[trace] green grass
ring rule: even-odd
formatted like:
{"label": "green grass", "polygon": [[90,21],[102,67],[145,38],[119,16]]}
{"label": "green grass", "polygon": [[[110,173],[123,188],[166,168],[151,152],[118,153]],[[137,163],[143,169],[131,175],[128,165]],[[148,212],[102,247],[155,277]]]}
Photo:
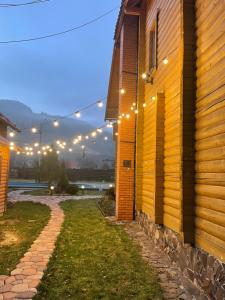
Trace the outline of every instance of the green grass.
{"label": "green grass", "polygon": [[138,299],[142,300],[153,299],[163,299],[161,290],[156,276],[153,272],[142,259],[139,253],[139,249],[133,243],[125,231],[122,226],[114,225],[107,223],[98,209],[96,201],[90,200],[86,201],[67,201],[61,204],[65,214],[65,221],[54,252],[38,290],[35,300],[76,299],[110,299]]}
{"label": "green grass", "polygon": [[49,190],[47,189],[36,189],[32,190],[28,190],[23,192],[22,195],[26,195],[37,196],[44,196],[49,195]]}
{"label": "green grass", "polygon": [[13,205],[8,208],[6,213],[0,218],[0,275],[8,275],[15,267],[19,260],[24,254],[28,250],[32,243],[47,223],[50,217],[50,209],[46,205],[31,203],[33,202],[21,202]]}

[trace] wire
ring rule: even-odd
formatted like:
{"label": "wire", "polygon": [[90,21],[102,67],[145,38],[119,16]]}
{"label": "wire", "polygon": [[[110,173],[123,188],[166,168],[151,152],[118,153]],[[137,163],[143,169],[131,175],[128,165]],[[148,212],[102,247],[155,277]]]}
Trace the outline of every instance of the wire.
{"label": "wire", "polygon": [[0,3],[0,8],[4,8],[13,7],[23,6],[36,4],[48,2],[51,0],[34,0],[36,1],[27,2],[18,4],[8,3]]}
{"label": "wire", "polygon": [[82,28],[94,23],[110,14],[115,11],[118,7],[119,6],[117,6],[101,15],[87,22],[75,27],[71,28],[67,30],[51,34],[34,38],[30,38],[24,39],[16,40],[0,41],[0,44],[5,44],[18,43],[34,41],[39,40],[45,39],[57,36],[63,35],[68,33]]}

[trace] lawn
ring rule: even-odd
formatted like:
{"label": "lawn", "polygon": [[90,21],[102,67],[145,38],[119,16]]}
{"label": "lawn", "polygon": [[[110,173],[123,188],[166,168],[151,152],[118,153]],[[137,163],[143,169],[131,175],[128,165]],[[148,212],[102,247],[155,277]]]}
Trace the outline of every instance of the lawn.
{"label": "lawn", "polygon": [[[23,192],[22,195],[41,196],[45,196],[49,195],[49,190],[47,189],[35,189],[33,190],[28,190]],[[90,195],[102,195],[103,193],[103,192],[96,190],[85,190],[79,189],[77,195],[77,196]],[[59,195],[61,194],[54,193],[55,196]]]}
{"label": "lawn", "polygon": [[61,299],[88,299],[92,300],[97,299],[138,299],[142,300],[153,299],[163,299],[158,279],[154,273],[142,259],[137,248],[125,232],[122,226],[109,224],[105,220],[97,207],[96,201],[92,200],[86,201],[67,201],[61,204],[65,214],[65,221],[54,252],[38,290],[35,300],[46,299],[50,300]]}
{"label": "lawn", "polygon": [[28,250],[32,243],[39,234],[43,228],[47,223],[50,217],[50,209],[46,205],[31,203],[33,202],[21,202],[13,205],[9,207],[7,211],[0,219],[0,275],[8,275],[15,267],[19,260],[24,254]]}

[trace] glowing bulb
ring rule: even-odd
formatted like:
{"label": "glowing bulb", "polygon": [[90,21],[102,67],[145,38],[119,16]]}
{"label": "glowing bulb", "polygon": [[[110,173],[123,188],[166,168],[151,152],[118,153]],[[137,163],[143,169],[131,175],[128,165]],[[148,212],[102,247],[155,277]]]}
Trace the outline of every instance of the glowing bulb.
{"label": "glowing bulb", "polygon": [[82,136],[80,134],[78,137],[79,142],[80,141],[82,140]]}
{"label": "glowing bulb", "polygon": [[69,148],[69,152],[72,152],[72,150],[73,149]]}
{"label": "glowing bulb", "polygon": [[56,120],[53,121],[53,126],[56,127],[60,126],[59,125],[59,122]]}
{"label": "glowing bulb", "polygon": [[150,98],[154,101],[157,99],[155,98],[157,97],[153,96]]}
{"label": "glowing bulb", "polygon": [[57,139],[56,144],[58,144],[59,146],[60,142],[59,139],[58,141]]}
{"label": "glowing bulb", "polygon": [[118,120],[117,123],[120,124],[121,124],[121,120]]}
{"label": "glowing bulb", "polygon": [[137,103],[133,102],[132,106],[136,106],[136,104]]}
{"label": "glowing bulb", "polygon": [[29,147],[25,147],[25,150],[28,151],[29,149]]}
{"label": "glowing bulb", "polygon": [[19,151],[17,151],[17,155],[20,155],[22,153]]}
{"label": "glowing bulb", "polygon": [[76,139],[73,141],[73,144],[77,144],[79,141],[80,140]]}
{"label": "glowing bulb", "polygon": [[10,142],[10,146],[14,146],[14,142]]}
{"label": "glowing bulb", "polygon": [[37,147],[39,146],[39,143],[34,143],[34,146]]}
{"label": "glowing bulb", "polygon": [[134,107],[131,107],[132,112],[134,109]]}
{"label": "glowing bulb", "polygon": [[30,155],[33,156],[33,152],[31,152]]}
{"label": "glowing bulb", "polygon": [[14,150],[14,146],[10,146],[10,150]]}
{"label": "glowing bulb", "polygon": [[130,114],[126,114],[126,119],[129,119],[130,118]]}
{"label": "glowing bulb", "polygon": [[104,131],[100,128],[99,128],[96,130],[100,133],[102,133]]}
{"label": "glowing bulb", "polygon": [[107,141],[108,139],[107,135],[106,137],[105,135],[104,140]]}
{"label": "glowing bulb", "polygon": [[138,110],[137,109],[134,111],[136,115],[137,113],[138,115]]}
{"label": "glowing bulb", "polygon": [[81,116],[81,114],[78,110],[76,113],[75,111],[75,116],[78,118],[82,117]]}
{"label": "glowing bulb", "polygon": [[63,142],[63,146],[66,146],[67,143],[65,142]]}
{"label": "glowing bulb", "polygon": [[122,95],[125,94],[125,89],[122,88],[120,91],[120,92]]}
{"label": "glowing bulb", "polygon": [[34,127],[31,129],[32,133],[37,133],[37,128]]}
{"label": "glowing bulb", "polygon": [[81,148],[84,149],[85,149],[85,145],[82,145]]}
{"label": "glowing bulb", "polygon": [[122,119],[122,116],[120,114],[119,119]]}
{"label": "glowing bulb", "polygon": [[45,151],[46,149],[46,147],[42,147],[42,150]]}
{"label": "glowing bulb", "polygon": [[50,152],[54,151],[50,148],[49,151]]}
{"label": "glowing bulb", "polygon": [[115,136],[118,136],[118,133],[116,131]]}
{"label": "glowing bulb", "polygon": [[113,127],[112,123],[108,123],[106,126],[108,127],[106,128],[112,128]]}
{"label": "glowing bulb", "polygon": [[10,132],[9,135],[10,137],[14,137],[15,135],[15,133],[14,132]]}
{"label": "glowing bulb", "polygon": [[60,154],[60,151],[58,150],[55,152],[58,154]]}
{"label": "glowing bulb", "polygon": [[146,107],[146,103],[143,103],[143,107],[145,108]]}
{"label": "glowing bulb", "polygon": [[145,73],[142,74],[142,79],[146,79],[147,78],[147,74]]}
{"label": "glowing bulb", "polygon": [[31,147],[30,146],[29,151],[33,151],[33,148]]}
{"label": "glowing bulb", "polygon": [[38,151],[37,154],[40,155],[41,153],[41,151]]}
{"label": "glowing bulb", "polygon": [[89,138],[88,134],[87,136],[86,134],[85,139],[88,140]]}
{"label": "glowing bulb", "polygon": [[91,133],[92,137],[96,137],[96,132],[94,131],[93,133],[92,131],[92,135]]}
{"label": "glowing bulb", "polygon": [[165,65],[168,64],[169,61],[168,58],[164,58],[163,61],[163,62]]}
{"label": "glowing bulb", "polygon": [[103,106],[103,102],[102,101],[98,101],[97,104],[99,108],[102,108]]}
{"label": "glowing bulb", "polygon": [[43,155],[46,156],[47,154],[47,152],[43,152]]}

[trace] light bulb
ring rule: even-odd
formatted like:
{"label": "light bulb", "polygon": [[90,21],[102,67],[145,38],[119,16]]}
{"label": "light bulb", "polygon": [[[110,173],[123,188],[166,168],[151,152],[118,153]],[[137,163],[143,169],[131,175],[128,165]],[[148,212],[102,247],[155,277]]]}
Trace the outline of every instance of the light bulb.
{"label": "light bulb", "polygon": [[75,111],[75,116],[78,118],[82,117],[81,116],[81,114],[78,110],[76,113]]}
{"label": "light bulb", "polygon": [[14,132],[10,132],[9,135],[10,137],[14,137],[15,135],[15,133]]}
{"label": "light bulb", "polygon": [[108,139],[107,135],[106,137],[105,135],[104,140],[107,141]]}
{"label": "light bulb", "polygon": [[118,133],[116,131],[115,136],[118,136]]}
{"label": "light bulb", "polygon": [[125,94],[125,89],[121,88],[123,89],[120,89],[120,92],[122,95]]}
{"label": "light bulb", "polygon": [[85,145],[82,145],[81,148],[84,149],[85,149]]}
{"label": "light bulb", "polygon": [[57,139],[56,144],[59,145],[60,143],[59,139],[58,141]]}
{"label": "light bulb", "polygon": [[34,146],[37,147],[39,146],[39,143],[34,143]]}
{"label": "light bulb", "polygon": [[117,123],[120,124],[121,124],[121,120],[118,120]]}
{"label": "light bulb", "polygon": [[31,129],[32,133],[37,133],[37,128],[34,127]]}
{"label": "light bulb", "polygon": [[82,136],[80,134],[78,137],[79,142],[80,141],[82,140]]}
{"label": "light bulb", "polygon": [[22,153],[19,151],[17,151],[17,155],[20,155]]}
{"label": "light bulb", "polygon": [[14,142],[10,142],[10,146],[14,146]]}
{"label": "light bulb", "polygon": [[103,102],[101,100],[97,102],[98,107],[101,108],[103,107]]}
{"label": "light bulb", "polygon": [[143,103],[143,107],[145,108],[146,107],[146,103]]}
{"label": "light bulb", "polygon": [[155,98],[157,97],[153,96],[150,98],[154,101],[157,99]]}
{"label": "light bulb", "polygon": [[142,79],[146,79],[147,78],[147,74],[145,73],[142,74]]}
{"label": "light bulb", "polygon": [[58,154],[60,154],[60,151],[58,150],[55,152]]}
{"label": "light bulb", "polygon": [[92,137],[94,137],[96,136],[96,132],[94,132],[96,131],[92,132],[91,136],[92,134]]}
{"label": "light bulb", "polygon": [[14,146],[10,146],[10,150],[14,151],[12,150],[14,150]]}
{"label": "light bulb", "polygon": [[164,58],[163,61],[163,62],[165,65],[168,64],[169,61],[168,58]]}
{"label": "light bulb", "polygon": [[134,111],[136,115],[137,113],[138,115],[138,110],[137,109]]}
{"label": "light bulb", "polygon": [[59,122],[56,120],[53,121],[53,126],[56,127],[60,126],[59,125]]}
{"label": "light bulb", "polygon": [[99,128],[96,130],[100,133],[102,133],[104,131],[100,128]]}
{"label": "light bulb", "polygon": [[126,114],[126,118],[129,119],[130,118],[130,114]]}
{"label": "light bulb", "polygon": [[72,150],[73,149],[69,148],[69,152],[72,152]]}
{"label": "light bulb", "polygon": [[134,107],[131,107],[132,112],[134,109]]}
{"label": "light bulb", "polygon": [[85,139],[88,140],[89,138],[88,134],[87,136],[86,134]]}

